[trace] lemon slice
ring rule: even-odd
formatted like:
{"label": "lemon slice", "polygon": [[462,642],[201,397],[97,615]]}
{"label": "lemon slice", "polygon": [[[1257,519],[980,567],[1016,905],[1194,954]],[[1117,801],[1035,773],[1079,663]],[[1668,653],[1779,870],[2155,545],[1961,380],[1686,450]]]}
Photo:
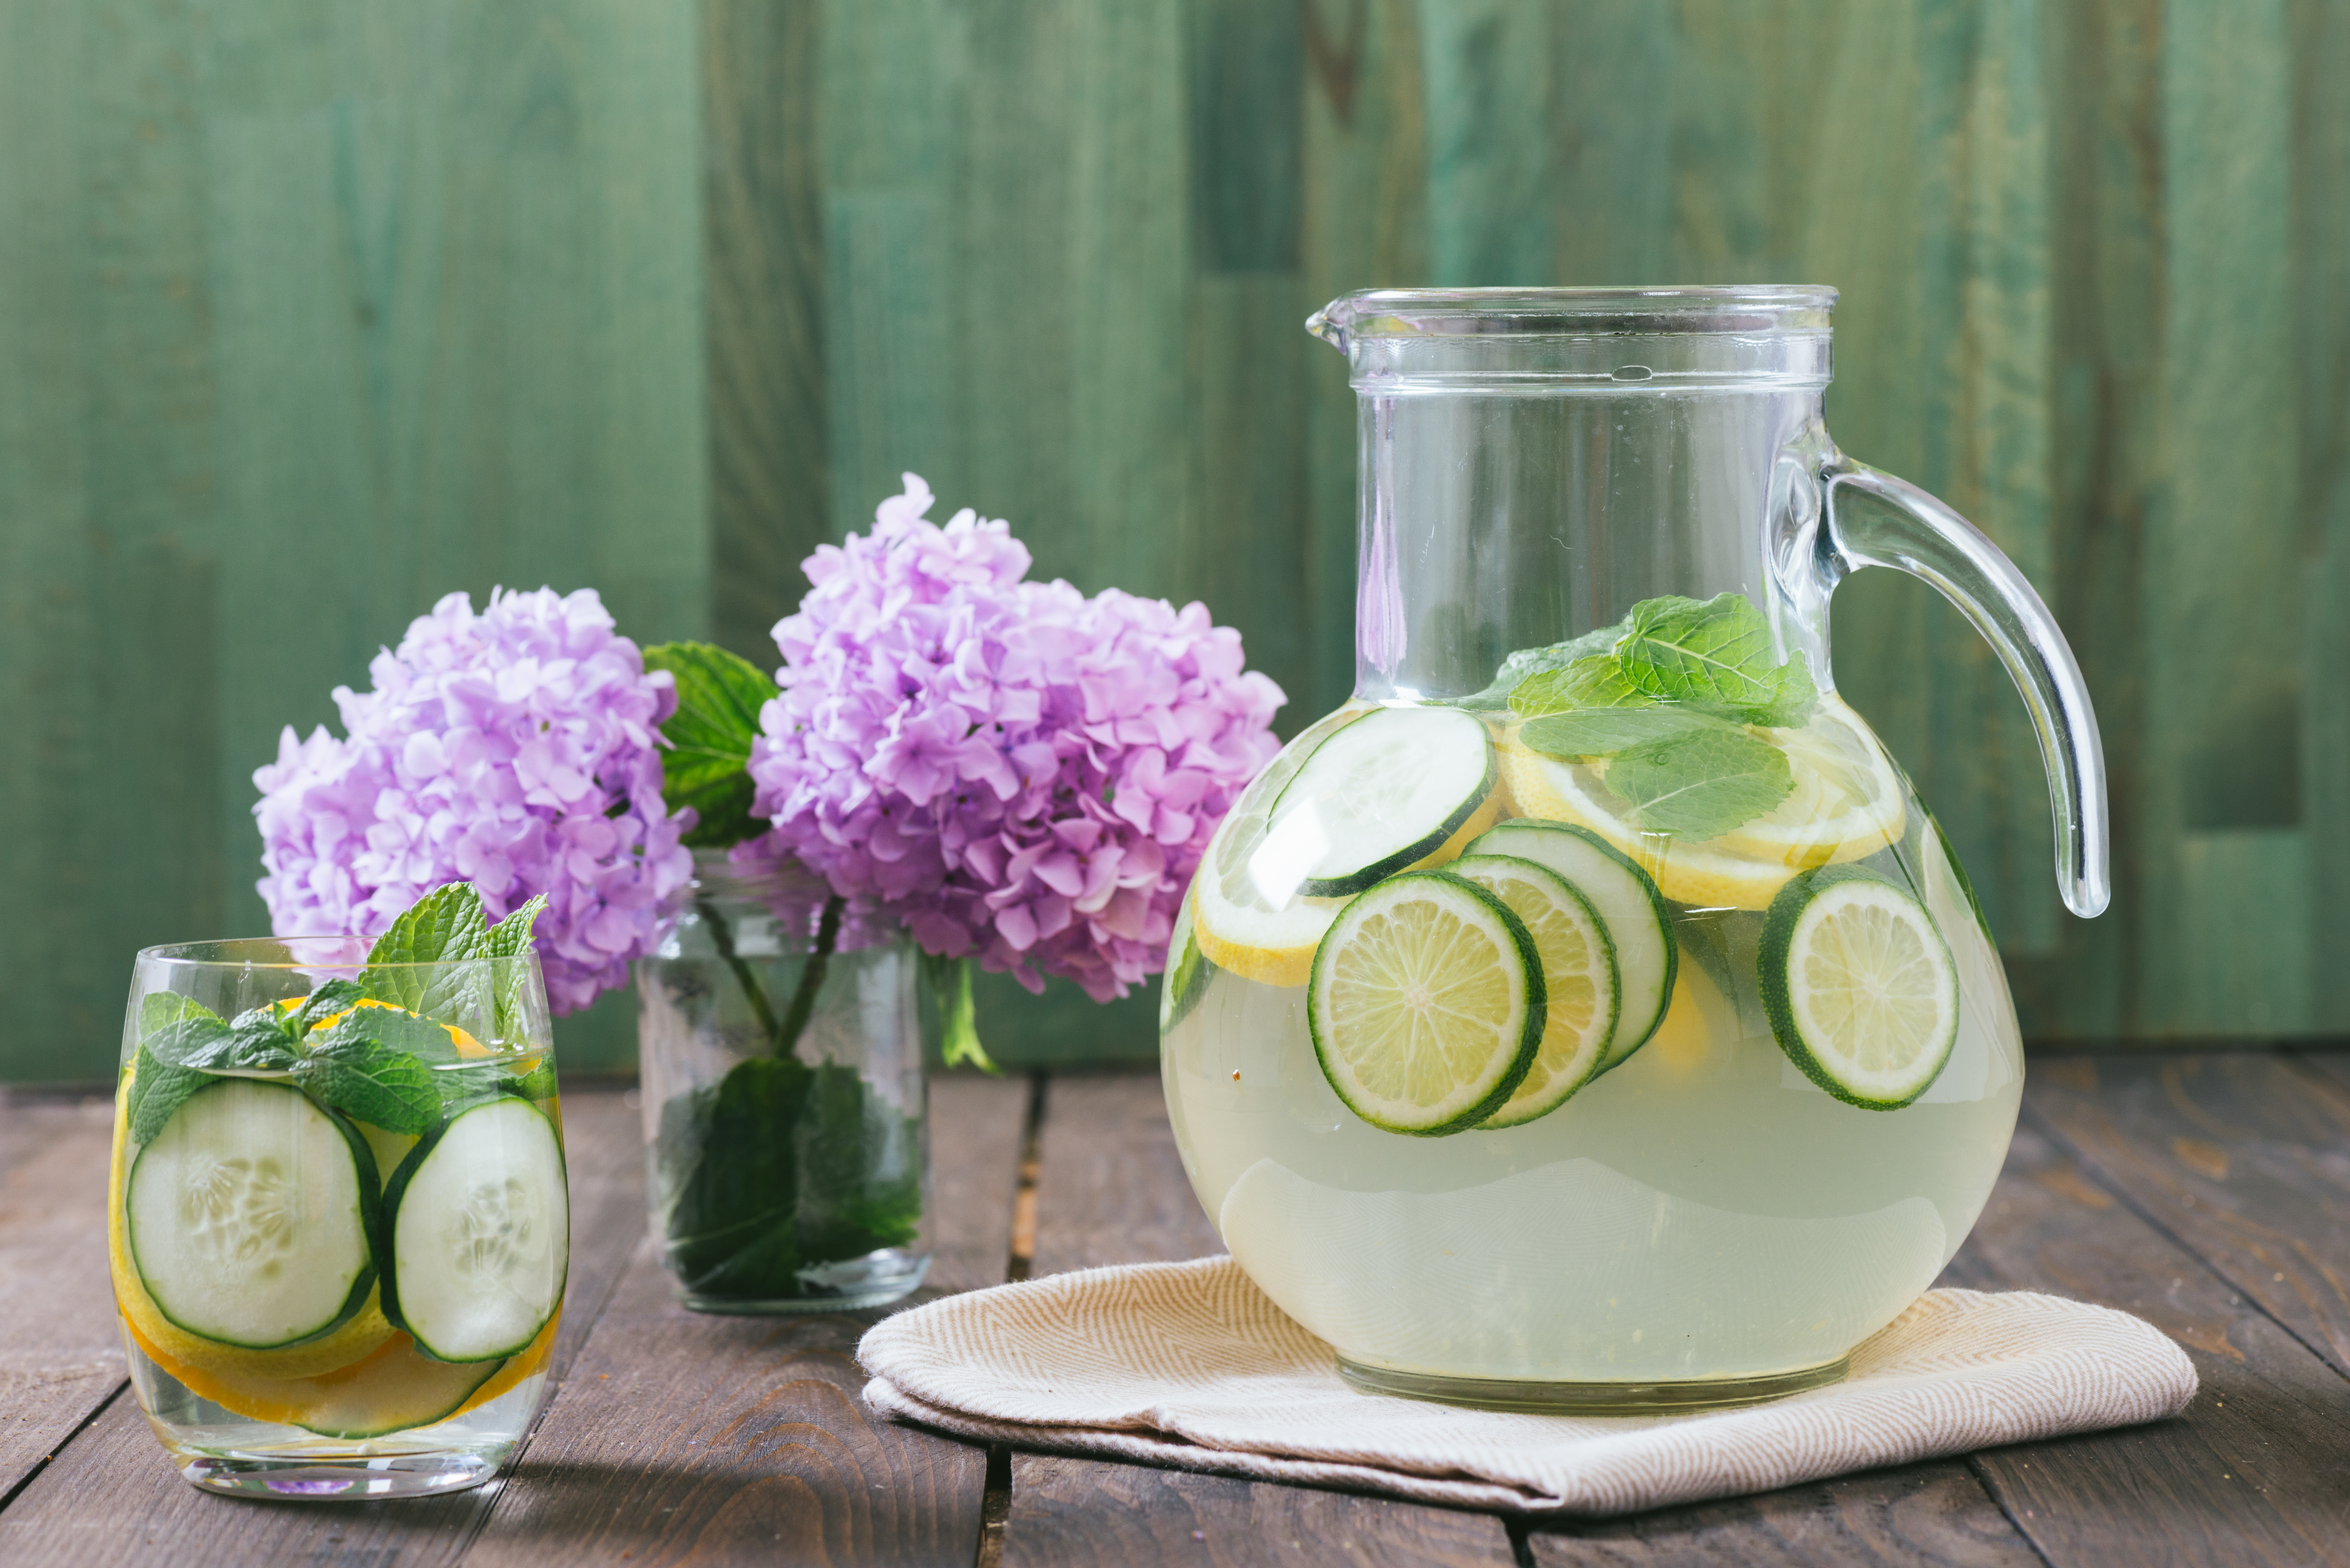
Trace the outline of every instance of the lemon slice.
{"label": "lemon slice", "polygon": [[1810,723],[1799,728],[1762,732],[1788,758],[1793,776],[1791,794],[1774,809],[1707,843],[1709,848],[1750,859],[1775,861],[1798,869],[1861,858],[1898,839],[1906,828],[1905,789],[1888,757],[1855,712],[1835,697],[1824,697]]}
{"label": "lemon slice", "polygon": [[1960,1012],[1956,968],[1948,947],[1925,908],[1907,891],[1877,873],[1856,867],[1826,867],[1801,874],[1775,899],[1765,919],[1758,954],[1759,989],[1775,1036],[1790,1061],[1829,1094],[1862,1108],[1892,1111],[1917,1100],[1939,1075],[1955,1042]]}
{"label": "lemon slice", "polygon": [[1317,951],[1307,992],[1307,1022],[1324,1074],[1344,1104],[1370,1124],[1396,1133],[1436,1135],[1461,1131],[1500,1110],[1526,1075],[1543,1041],[1546,995],[1540,955],[1526,927],[1500,898],[1463,878],[1441,871],[1393,877],[1348,901],[1331,925]]}
{"label": "lemon slice", "polygon": [[1786,752],[1794,778],[1789,796],[1775,810],[1715,839],[1692,843],[1642,831],[1630,822],[1631,806],[1606,788],[1604,764],[1564,762],[1535,753],[1507,733],[1499,746],[1502,780],[1517,809],[1524,815],[1567,821],[1591,828],[1648,871],[1667,898],[1687,905],[1763,910],[1795,873],[1809,867],[1861,858],[1898,838],[1906,826],[1905,791],[1889,761],[1847,707],[1828,696],[1810,727],[1765,732]]}
{"label": "lemon slice", "polygon": [[[1216,966],[1257,982],[1288,989],[1306,985],[1316,946],[1346,900],[1340,897],[1309,897],[1303,891],[1332,848],[1332,826],[1305,793],[1288,800],[1284,793],[1326,741],[1366,715],[1388,711],[1358,701],[1340,708],[1301,732],[1247,789],[1221,825],[1200,865],[1191,891],[1193,932],[1201,955]],[[1499,798],[1492,794],[1412,867],[1440,864],[1456,857],[1492,822]],[[1482,724],[1474,740],[1481,750],[1485,742]]]}
{"label": "lemon slice", "polygon": [[1608,1054],[1622,996],[1617,962],[1607,926],[1586,895],[1558,872],[1533,861],[1502,854],[1468,856],[1449,865],[1447,870],[1483,888],[1511,908],[1533,937],[1544,971],[1546,1018],[1541,1044],[1525,1077],[1504,1106],[1479,1125],[1496,1130],[1532,1121],[1560,1106],[1596,1073]]}

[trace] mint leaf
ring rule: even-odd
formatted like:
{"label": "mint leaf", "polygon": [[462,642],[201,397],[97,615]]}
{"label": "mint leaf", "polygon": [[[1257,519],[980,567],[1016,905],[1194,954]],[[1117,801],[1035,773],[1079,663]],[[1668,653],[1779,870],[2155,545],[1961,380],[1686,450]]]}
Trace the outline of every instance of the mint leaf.
{"label": "mint leaf", "polygon": [[163,1064],[178,1064],[190,1055],[229,1034],[232,1027],[208,1008],[188,997],[168,992],[152,992],[142,1001],[140,1016],[140,1047]]}
{"label": "mint leaf", "polygon": [[535,1101],[544,1101],[553,1098],[558,1092],[557,1077],[551,1053],[542,1055],[529,1070],[512,1081],[514,1091]]}
{"label": "mint leaf", "polygon": [[136,1054],[130,1085],[127,1121],[130,1138],[140,1145],[151,1142],[188,1097],[216,1080],[207,1074],[159,1059],[144,1044]]}
{"label": "mint leaf", "polygon": [[252,1070],[283,1072],[294,1065],[298,1054],[286,1031],[273,1020],[257,1020],[244,1014],[227,1032],[183,1057],[181,1065],[200,1071]]}
{"label": "mint leaf", "polygon": [[1484,690],[1462,700],[1461,705],[1471,710],[1497,710],[1513,705],[1513,695],[1528,679],[1539,673],[1560,669],[1589,655],[1607,655],[1625,631],[1627,623],[1619,622],[1612,626],[1600,628],[1567,641],[1539,648],[1516,649],[1501,665],[1493,681]]}
{"label": "mint leaf", "polygon": [[660,728],[670,744],[663,752],[663,799],[671,810],[691,806],[699,820],[681,840],[689,847],[726,847],[761,835],[769,826],[751,813],[755,789],[746,769],[753,742],[760,732],[760,711],[779,691],[766,673],[737,656],[707,643],[681,642],[654,645],[642,650],[646,669],[671,672],[678,689],[678,709]]}
{"label": "mint leaf", "polygon": [[1742,595],[1725,593],[1703,602],[1671,595],[1637,604],[1615,654],[1627,683],[1654,699],[1712,707],[1754,723],[1782,725],[1800,722],[1817,698],[1814,687],[1799,657],[1782,663],[1775,657],[1770,628],[1760,611]]}
{"label": "mint leaf", "polygon": [[389,1132],[421,1136],[441,1121],[442,1100],[432,1069],[417,1058],[349,1027],[348,1021],[330,1029],[292,1069],[294,1081],[324,1104],[356,1121],[367,1123]]}
{"label": "mint leaf", "polygon": [[1631,686],[1615,656],[1604,653],[1583,657],[1564,667],[1530,676],[1510,697],[1510,709],[1521,717],[1532,717],[1582,708],[1615,708],[1653,706],[1657,699]]}
{"label": "mint leaf", "polygon": [[488,929],[484,956],[492,958],[510,958],[519,956],[529,949],[532,928],[536,918],[547,908],[548,899],[541,893],[509,913],[504,919]]}
{"label": "mint leaf", "polygon": [[294,1015],[294,1025],[290,1031],[298,1040],[325,1020],[348,1010],[366,994],[355,981],[338,979],[323,983],[308,996]]}
{"label": "mint leaf", "polygon": [[1519,741],[1538,753],[1565,760],[1580,760],[1609,756],[1711,729],[1729,729],[1723,721],[1686,708],[1649,707],[1587,708],[1535,718],[1518,731]]}
{"label": "mint leaf", "polygon": [[1696,842],[1715,837],[1776,807],[1792,791],[1792,770],[1783,751],[1730,725],[1711,727],[1621,754],[1605,769],[1607,788],[1634,805],[1633,821],[1643,830]]}
{"label": "mint leaf", "polygon": [[[479,893],[469,882],[447,884],[413,904],[371,948],[362,984],[368,995],[415,1012],[438,1016],[454,1014],[457,1022],[489,1027],[493,1000],[487,992],[487,966],[467,962],[488,957],[488,931]],[[463,966],[435,970],[385,967],[432,964]]]}

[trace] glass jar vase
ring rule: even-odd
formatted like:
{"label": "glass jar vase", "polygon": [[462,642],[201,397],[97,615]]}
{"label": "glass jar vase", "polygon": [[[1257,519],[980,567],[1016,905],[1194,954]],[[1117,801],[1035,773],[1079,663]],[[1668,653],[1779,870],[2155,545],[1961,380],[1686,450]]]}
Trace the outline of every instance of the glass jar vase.
{"label": "glass jar vase", "polygon": [[899,928],[830,891],[793,862],[733,863],[723,851],[697,851],[695,880],[666,940],[634,968],[639,1011],[639,1063],[652,1220],[683,1303],[696,1311],[751,1314],[836,1311],[885,1304],[918,1288],[930,1266],[930,1167],[916,949]]}

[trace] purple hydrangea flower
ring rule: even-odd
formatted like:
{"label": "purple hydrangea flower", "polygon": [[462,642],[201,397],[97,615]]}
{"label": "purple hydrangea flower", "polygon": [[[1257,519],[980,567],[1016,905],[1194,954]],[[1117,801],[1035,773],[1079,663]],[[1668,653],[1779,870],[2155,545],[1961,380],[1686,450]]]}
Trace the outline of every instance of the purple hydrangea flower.
{"label": "purple hydrangea flower", "polygon": [[276,763],[255,773],[266,876],[257,884],[279,935],[378,934],[420,896],[452,879],[473,881],[494,919],[541,892],[550,899],[534,931],[554,1010],[573,1012],[627,980],[627,963],[656,944],[665,900],[691,877],[691,854],[678,843],[691,818],[665,810],[658,730],[676,703],[671,676],[644,671],[637,645],[619,636],[593,589],[563,596],[546,588],[535,593],[494,592],[478,617],[465,593],[448,595],[371,663],[372,692],[334,691],[348,739],[320,727],[305,742],[285,729]]}
{"label": "purple hydrangea flower", "polygon": [[814,587],[775,633],[785,663],[749,766],[774,832],[736,851],[746,858],[786,853],[824,876],[837,894],[876,900],[934,954],[970,956],[1040,991],[1043,974],[1063,974],[1105,1002],[1161,968],[1180,895],[1218,821],[1278,746],[1268,726],[1284,695],[1266,676],[1244,670],[1241,637],[1195,603],[1182,609],[1110,589],[1090,599],[1065,582],[1026,582],[1031,557],[1004,524],[962,510],[942,528],[924,519],[933,498],[920,476],[905,474],[905,493],[881,504],[871,533],[820,548],[804,565]]}

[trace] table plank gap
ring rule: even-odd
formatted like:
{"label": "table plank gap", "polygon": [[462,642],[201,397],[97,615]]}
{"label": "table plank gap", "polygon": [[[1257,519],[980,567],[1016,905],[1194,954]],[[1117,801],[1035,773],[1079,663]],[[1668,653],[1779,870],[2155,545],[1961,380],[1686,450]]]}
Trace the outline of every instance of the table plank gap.
{"label": "table plank gap", "polygon": [[[498,1500],[504,1482],[447,1498],[354,1504],[256,1505],[201,1494],[182,1480],[128,1395],[108,1403],[0,1514],[0,1560],[94,1564],[167,1553],[176,1568],[297,1560],[390,1568],[454,1562]],[[600,1087],[565,1095],[563,1111],[573,1220],[573,1251],[565,1318],[550,1359],[549,1403],[594,1327],[598,1309],[609,1296],[645,1230],[640,1120],[619,1088]],[[81,1179],[93,1196],[88,1224],[99,1229],[95,1273],[105,1290],[102,1222],[106,1158],[102,1139]],[[99,1310],[110,1334],[115,1324],[109,1295]]]}
{"label": "table plank gap", "polygon": [[[569,1563],[631,1552],[633,1564],[761,1563],[793,1554],[834,1563],[971,1564],[980,1534],[986,1466],[983,1449],[874,1418],[863,1406],[855,1343],[883,1311],[766,1318],[710,1316],[685,1311],[648,1239],[464,1556],[466,1564]],[[939,1168],[932,1237],[945,1286],[1000,1282],[1009,1252],[1010,1216],[1029,1100],[1026,1085],[954,1076],[933,1080],[932,1123]]]}
{"label": "table plank gap", "polygon": [[[1499,1519],[1352,1494],[1070,1457],[1016,1452],[1012,1457],[1010,1505],[1000,1552],[1003,1568],[1179,1560],[1231,1568],[1308,1560],[1365,1563],[1514,1564],[1513,1546]],[[1047,1086],[1038,1142],[1035,1268],[1037,1274],[1116,1263],[1180,1260],[1222,1252],[1222,1241],[1194,1197],[1171,1134],[1157,1075],[1055,1075]]]}
{"label": "table plank gap", "polygon": [[2002,1174],[1972,1233],[1939,1282],[1973,1289],[2041,1291],[2130,1311],[2173,1337],[2195,1362],[2202,1387],[2185,1417],[2138,1428],[1983,1451],[1971,1461],[1986,1487],[2052,1564],[2189,1563],[2350,1563],[2350,1539],[2341,1532],[2340,1459],[2350,1444],[2350,1383],[2192,1251],[2173,1242],[2032,1117],[2018,1128]]}

